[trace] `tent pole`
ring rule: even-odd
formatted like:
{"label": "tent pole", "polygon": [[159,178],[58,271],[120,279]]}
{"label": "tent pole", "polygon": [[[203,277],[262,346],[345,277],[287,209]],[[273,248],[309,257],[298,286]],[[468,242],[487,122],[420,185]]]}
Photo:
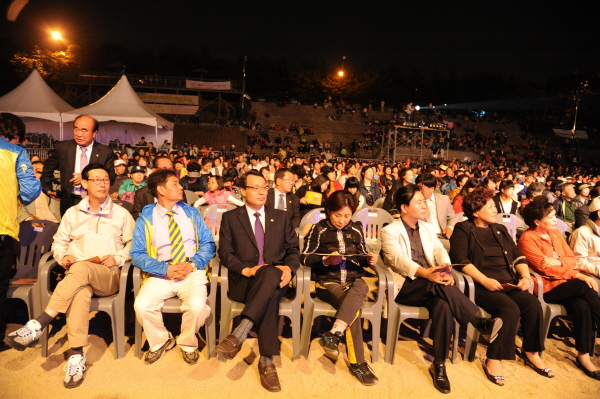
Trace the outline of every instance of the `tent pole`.
{"label": "tent pole", "polygon": [[155,142],[158,148],[158,121],[156,118],[155,123]]}
{"label": "tent pole", "polygon": [[59,123],[60,123],[59,135],[60,141],[63,141],[63,125],[62,112],[60,115],[60,119]]}

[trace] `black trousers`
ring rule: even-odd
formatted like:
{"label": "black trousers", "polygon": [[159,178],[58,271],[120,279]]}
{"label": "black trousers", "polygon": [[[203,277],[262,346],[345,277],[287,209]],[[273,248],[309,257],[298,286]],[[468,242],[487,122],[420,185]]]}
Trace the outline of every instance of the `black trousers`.
{"label": "black trousers", "polygon": [[544,294],[544,300],[550,303],[562,304],[566,308],[569,315],[573,316],[574,322],[574,332],[577,352],[593,354],[594,342],[595,335],[594,332],[600,325],[600,299],[597,292],[590,288],[585,282],[578,279],[573,279],[560,284]]}
{"label": "black trousers", "polygon": [[5,235],[0,237],[0,345],[5,337],[6,327],[7,301],[7,293],[10,281],[11,268],[15,260],[15,250],[14,252],[15,241],[12,237]]}
{"label": "black trousers", "polygon": [[454,329],[454,318],[461,326],[465,326],[477,316],[480,309],[467,298],[455,285],[449,286],[442,285],[421,277],[413,279],[407,278],[395,299],[396,303],[409,306],[424,306],[429,312],[432,322],[434,359],[439,362],[447,359],[452,336]]}
{"label": "black trousers", "polygon": [[317,297],[337,309],[336,318],[345,322],[348,326],[346,333],[346,343],[348,359],[350,363],[361,363],[365,362],[362,331],[361,314],[361,310],[365,299],[368,293],[368,287],[362,278],[358,278],[352,284],[348,290],[344,290],[342,285],[338,282],[322,281],[318,282],[316,291]]}
{"label": "black trousers", "polygon": [[244,309],[241,315],[252,320],[258,332],[258,339],[260,355],[267,356],[274,356],[279,355],[280,349],[280,343],[278,337],[278,325],[279,305],[282,298],[284,297],[288,287],[280,287],[282,273],[281,270],[273,266],[264,266],[258,270],[254,277],[249,281]]}
{"label": "black trousers", "polygon": [[489,291],[481,285],[475,284],[475,303],[494,317],[502,318],[503,325],[496,340],[487,348],[487,357],[496,360],[514,360],[516,353],[515,339],[520,321],[523,334],[523,345],[522,350],[526,352],[540,352],[544,350],[544,340],[542,328],[543,316],[541,305],[537,298],[528,292],[515,289],[506,292],[502,291]]}

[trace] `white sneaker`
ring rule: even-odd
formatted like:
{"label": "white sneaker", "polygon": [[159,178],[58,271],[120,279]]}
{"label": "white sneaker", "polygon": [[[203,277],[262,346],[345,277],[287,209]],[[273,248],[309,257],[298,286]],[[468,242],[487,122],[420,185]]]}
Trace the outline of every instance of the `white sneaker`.
{"label": "white sneaker", "polygon": [[67,388],[75,388],[81,385],[83,381],[86,370],[85,361],[85,355],[74,355],[69,358],[68,362],[63,369],[66,373],[64,379],[64,386]]}
{"label": "white sneaker", "polygon": [[27,322],[24,326],[17,330],[9,334],[5,339],[6,344],[17,350],[22,351],[29,347],[34,346],[38,341],[42,333],[41,324],[36,320],[34,319]]}

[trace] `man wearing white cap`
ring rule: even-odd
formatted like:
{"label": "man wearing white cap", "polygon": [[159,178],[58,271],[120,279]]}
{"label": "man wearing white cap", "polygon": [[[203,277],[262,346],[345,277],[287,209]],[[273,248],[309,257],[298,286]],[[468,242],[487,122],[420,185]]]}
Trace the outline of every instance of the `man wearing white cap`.
{"label": "man wearing white cap", "polygon": [[115,181],[113,185],[109,188],[109,192],[113,199],[118,199],[119,196],[118,191],[123,181],[130,177],[127,168],[126,162],[121,159],[114,160],[114,168],[116,175]]}

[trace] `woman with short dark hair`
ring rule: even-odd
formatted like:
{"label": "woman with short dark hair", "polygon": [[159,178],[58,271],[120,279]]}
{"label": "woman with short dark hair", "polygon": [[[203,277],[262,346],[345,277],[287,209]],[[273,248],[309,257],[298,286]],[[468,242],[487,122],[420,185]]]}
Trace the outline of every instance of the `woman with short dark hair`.
{"label": "woman with short dark hair", "polygon": [[489,380],[498,385],[504,385],[504,378],[502,374],[502,360],[514,360],[516,351],[515,340],[520,321],[523,334],[523,344],[521,354],[524,363],[540,374],[549,378],[554,377],[553,371],[546,367],[538,354],[545,349],[542,328],[543,314],[540,302],[529,291],[529,271],[527,261],[515,244],[511,236],[504,225],[495,223],[497,211],[493,200],[494,192],[480,185],[465,197],[463,204],[465,214],[468,220],[456,224],[450,240],[451,246],[450,256],[452,261],[464,273],[472,277],[475,283],[475,303],[493,316],[501,318],[503,323],[496,340],[490,344],[487,350],[487,359],[484,363],[484,371]]}
{"label": "woman with short dark hair", "polygon": [[[326,356],[336,360],[339,354],[338,345],[345,333],[350,373],[364,385],[374,385],[379,381],[365,360],[362,335],[361,310],[369,288],[362,278],[366,275],[365,267],[376,265],[377,256],[367,252],[362,223],[352,221],[351,217],[356,210],[357,204],[355,197],[346,191],[337,191],[330,195],[325,204],[327,218],[312,226],[305,240],[305,246],[301,259],[304,265],[311,268],[311,277],[316,283],[316,296],[337,309],[336,318],[332,329],[320,338],[319,342],[325,351]],[[364,256],[351,256],[359,254]]]}
{"label": "woman with short dark hair", "polygon": [[519,247],[528,259],[529,266],[543,277],[544,300],[549,303],[554,303],[564,305],[569,315],[573,316],[574,324],[575,345],[578,352],[576,359],[576,365],[589,377],[600,380],[600,370],[591,360],[590,356],[593,352],[595,340],[594,326],[600,326],[600,299],[598,295],[598,285],[594,279],[575,269],[576,263],[576,257],[556,227],[556,212],[552,204],[543,196],[538,196],[524,210],[523,216],[529,228],[521,237],[519,241]]}

